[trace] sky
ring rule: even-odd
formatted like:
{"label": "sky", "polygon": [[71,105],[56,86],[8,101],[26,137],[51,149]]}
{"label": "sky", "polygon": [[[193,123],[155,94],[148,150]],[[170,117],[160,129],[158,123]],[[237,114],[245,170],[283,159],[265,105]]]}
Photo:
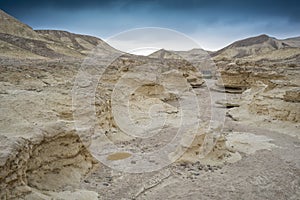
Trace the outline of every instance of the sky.
{"label": "sky", "polygon": [[11,15],[35,29],[51,29],[66,30],[71,32],[92,35],[104,39],[109,38],[122,32],[132,29],[147,27],[158,27],[175,30],[186,35],[196,41],[200,47],[209,50],[218,50],[235,41],[245,38],[262,34],[266,34],[280,39],[292,37],[300,36],[300,1],[282,0],[217,0],[211,0],[207,1],[199,0],[119,0],[112,1],[96,0],[55,0],[51,1],[31,0],[0,0],[0,8]]}

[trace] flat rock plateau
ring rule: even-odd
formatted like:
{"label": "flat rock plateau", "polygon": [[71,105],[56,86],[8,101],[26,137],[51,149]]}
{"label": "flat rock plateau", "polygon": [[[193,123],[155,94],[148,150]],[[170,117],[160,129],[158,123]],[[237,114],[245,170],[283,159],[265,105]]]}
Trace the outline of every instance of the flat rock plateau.
{"label": "flat rock plateau", "polygon": [[[35,30],[0,10],[0,188],[0,199],[50,199],[228,199],[300,199],[300,37],[281,40],[266,35],[262,35],[238,41],[216,52],[207,52],[201,49],[193,49],[189,51],[171,51],[162,49],[148,56],[141,56],[124,53],[110,46],[99,38],[56,30]],[[144,155],[162,149],[167,146],[174,150],[170,152],[163,151],[152,159],[134,154]],[[212,117],[223,124],[210,125]],[[110,143],[114,144],[121,151],[113,152]],[[178,129],[186,136],[177,138]],[[142,162],[145,172],[138,167]],[[202,62],[209,57],[211,63]],[[103,151],[99,151],[97,147],[103,147]],[[216,70],[210,70],[213,64]],[[200,72],[195,66],[200,67]]]}

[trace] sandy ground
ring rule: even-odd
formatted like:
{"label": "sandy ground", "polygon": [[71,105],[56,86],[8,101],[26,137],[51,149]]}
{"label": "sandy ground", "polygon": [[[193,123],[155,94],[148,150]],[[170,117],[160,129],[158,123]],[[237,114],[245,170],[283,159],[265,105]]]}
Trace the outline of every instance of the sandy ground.
{"label": "sandy ground", "polygon": [[102,166],[96,170],[82,182],[82,187],[89,190],[97,191],[101,199],[299,199],[300,193],[300,141],[295,138],[281,134],[275,131],[271,131],[248,126],[228,120],[226,123],[226,129],[234,131],[245,132],[260,136],[265,136],[271,139],[274,146],[271,150],[259,150],[252,154],[241,153],[242,159],[236,163],[230,164],[226,164],[221,168],[206,166],[200,167],[192,164],[184,166],[174,164],[167,167],[158,172],[139,174],[126,174],[112,170],[108,167]]}
{"label": "sandy ground", "polygon": [[[227,117],[223,129],[227,136],[227,144],[237,151],[241,159],[233,163],[226,163],[222,166],[216,166],[204,165],[199,162],[192,164],[182,164],[174,163],[159,171],[148,173],[134,174],[119,172],[103,165],[100,166],[89,175],[86,179],[82,181],[81,187],[84,189],[97,192],[99,195],[99,199],[204,199],[292,199],[300,199],[300,141],[297,137],[293,137],[275,130],[270,130],[271,124],[265,128],[260,128],[254,125],[250,125],[245,122],[237,122]],[[234,97],[229,95],[228,98]]]}
{"label": "sandy ground", "polygon": [[[43,192],[44,196],[37,199],[98,199],[114,199],[247,199],[300,199],[300,145],[299,134],[296,130],[298,124],[294,123],[292,129],[288,122],[268,121],[257,125],[253,121],[234,121],[227,116],[222,132],[226,134],[228,145],[237,152],[237,162],[225,164],[221,166],[208,165],[201,162],[193,164],[184,164],[174,163],[158,171],[149,173],[131,174],[114,170],[100,163],[86,178],[82,180],[79,187],[68,186],[61,191],[38,191],[36,193]],[[7,129],[3,128],[3,133],[19,133],[17,125],[12,126],[8,119],[16,119],[21,122],[18,126],[25,127],[32,121],[40,123],[58,119],[71,120],[71,95],[67,91],[71,90],[71,83],[66,86],[65,78],[69,72],[60,69],[61,73],[57,80],[47,79],[55,83],[53,87],[46,88],[36,91],[31,90],[40,88],[30,78],[16,88],[13,84],[8,84],[3,88],[3,109],[9,103],[10,107],[22,110],[23,115],[30,117],[28,121],[12,109],[4,110],[7,115],[3,116],[2,121]],[[137,146],[136,150],[151,151],[169,139],[171,131],[166,130],[159,137],[143,141],[137,139],[134,143],[129,144],[125,137],[123,144],[121,138],[116,138],[121,140],[119,145],[130,146]],[[195,91],[204,109],[208,107],[210,97],[206,98],[205,88],[197,88]],[[56,184],[63,183],[67,178],[59,174],[55,174]],[[18,73],[5,72],[11,75],[12,83],[18,80]],[[216,114],[223,113],[227,110],[215,104]],[[57,152],[50,148],[44,158],[52,158],[53,156],[50,151]],[[82,159],[74,165],[72,169],[80,170],[77,163],[83,164]],[[215,98],[222,98],[223,94],[214,92]],[[237,94],[227,95],[227,99],[236,98]],[[72,148],[64,152],[69,159],[68,152],[73,153]],[[30,130],[22,132],[24,138],[26,133],[33,134]],[[50,99],[47,105],[43,105],[44,99]],[[58,163],[62,163],[63,167],[69,166],[58,159]],[[67,138],[71,146],[74,138]],[[128,155],[120,154],[115,156],[124,158]],[[50,72],[55,74],[57,69],[54,67]],[[65,169],[67,175],[72,174],[69,169]],[[45,178],[43,184],[47,185],[49,179]],[[203,120],[210,118],[203,114]],[[37,183],[32,189],[41,185],[41,183]],[[22,74],[31,72],[21,70]],[[50,108],[55,108],[56,110],[49,112]],[[41,178],[45,174],[41,169]],[[14,94],[13,98],[6,94]],[[56,128],[48,130],[56,132]],[[116,158],[112,156],[108,159],[112,160]],[[168,103],[174,103],[174,107],[179,106],[173,102]],[[279,126],[284,123],[284,128]],[[39,76],[38,73],[31,76]],[[32,199],[31,195],[26,199]],[[36,109],[38,105],[40,109]]]}

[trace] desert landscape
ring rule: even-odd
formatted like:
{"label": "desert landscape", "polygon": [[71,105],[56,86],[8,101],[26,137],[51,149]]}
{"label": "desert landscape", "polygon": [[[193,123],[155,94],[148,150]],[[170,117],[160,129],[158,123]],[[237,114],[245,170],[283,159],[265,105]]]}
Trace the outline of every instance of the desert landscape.
{"label": "desert landscape", "polygon": [[50,200],[55,199],[182,199],[300,199],[300,37],[277,39],[264,34],[237,41],[217,51],[206,51],[202,49],[183,51],[161,49],[147,56],[130,54],[114,48],[103,40],[96,37],[57,30],[35,30],[1,10],[0,11],[0,189],[0,199]]}

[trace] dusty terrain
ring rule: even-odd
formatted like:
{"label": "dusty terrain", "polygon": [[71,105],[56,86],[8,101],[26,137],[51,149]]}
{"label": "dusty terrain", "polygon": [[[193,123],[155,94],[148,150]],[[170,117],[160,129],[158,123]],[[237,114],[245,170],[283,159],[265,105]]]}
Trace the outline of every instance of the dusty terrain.
{"label": "dusty terrain", "polygon": [[[47,30],[35,31],[0,10],[0,128],[0,199],[300,199],[300,135],[299,131],[300,109],[300,53],[299,38],[280,40],[263,35],[236,42],[217,52],[208,52],[198,49],[183,52],[160,50],[147,57],[125,54],[111,47],[103,41],[95,37],[79,35],[63,31]],[[118,152],[113,151],[111,143],[118,147]],[[182,137],[178,137],[178,130],[182,130]],[[162,149],[167,150],[156,153],[151,153]],[[215,124],[209,126],[213,118]]]}

